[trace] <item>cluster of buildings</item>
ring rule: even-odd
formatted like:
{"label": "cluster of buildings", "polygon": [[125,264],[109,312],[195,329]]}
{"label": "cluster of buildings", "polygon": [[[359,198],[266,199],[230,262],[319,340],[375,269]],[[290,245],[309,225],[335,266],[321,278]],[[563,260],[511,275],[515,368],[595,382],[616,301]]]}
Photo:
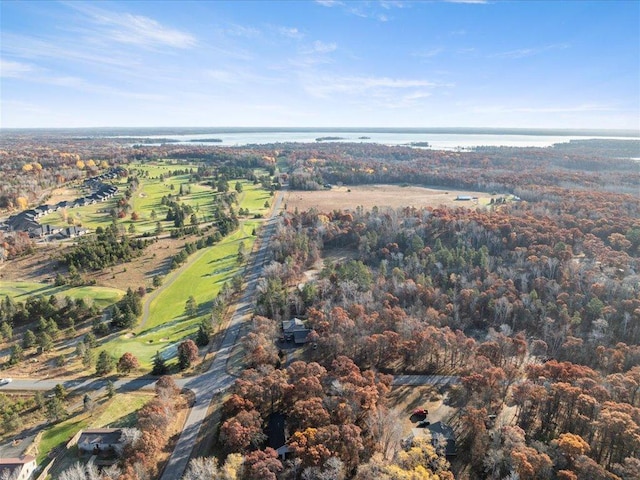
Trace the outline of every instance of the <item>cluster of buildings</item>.
{"label": "cluster of buildings", "polygon": [[93,193],[72,201],[62,201],[52,205],[43,204],[35,208],[23,211],[8,218],[4,223],[0,224],[0,230],[18,232],[27,232],[31,238],[55,237],[60,239],[71,238],[84,234],[87,230],[75,226],[59,227],[46,224],[40,224],[38,220],[44,216],[60,210],[84,206],[106,201],[114,196],[119,191],[116,186],[104,183],[102,181],[113,179],[120,175],[125,170],[120,167],[115,167],[100,175],[91,178],[84,181],[84,186],[90,189]]}

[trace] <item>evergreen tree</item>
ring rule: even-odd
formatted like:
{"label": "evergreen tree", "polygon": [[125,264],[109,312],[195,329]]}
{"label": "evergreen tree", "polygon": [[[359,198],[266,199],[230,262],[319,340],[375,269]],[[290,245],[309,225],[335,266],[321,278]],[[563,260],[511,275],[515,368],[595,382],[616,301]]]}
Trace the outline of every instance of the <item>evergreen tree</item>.
{"label": "evergreen tree", "polygon": [[10,354],[9,364],[14,365],[18,363],[24,359],[24,357],[23,350],[21,346],[17,344],[15,344],[11,347]]}
{"label": "evergreen tree", "polygon": [[109,380],[106,385],[107,395],[109,398],[113,398],[115,396],[116,392],[115,386],[113,382],[110,380]]}
{"label": "evergreen tree", "polygon": [[32,347],[36,345],[36,337],[32,330],[27,330],[23,336],[22,345],[24,349]]}
{"label": "evergreen tree", "polygon": [[102,350],[99,355],[96,364],[96,374],[103,376],[111,372],[115,369],[115,364],[116,364],[115,360],[109,353],[104,350]]}
{"label": "evergreen tree", "polygon": [[84,395],[83,400],[83,405],[84,411],[88,412],[93,410],[95,406],[95,403],[91,398],[88,393]]}
{"label": "evergreen tree", "polygon": [[163,375],[168,372],[168,368],[165,361],[158,351],[157,351],[154,357],[153,364],[152,375]]}
{"label": "evergreen tree", "polygon": [[185,312],[187,316],[192,317],[196,316],[197,314],[198,306],[196,301],[194,297],[190,296],[186,302],[185,307]]}
{"label": "evergreen tree", "polygon": [[210,338],[210,328],[211,327],[207,328],[208,320],[204,320],[206,321],[201,322],[198,329],[196,337],[196,344],[201,347],[208,345]]}
{"label": "evergreen tree", "polygon": [[46,412],[47,418],[51,421],[56,421],[65,418],[67,415],[67,413],[60,398],[53,396],[46,401]]}
{"label": "evergreen tree", "polygon": [[45,331],[39,333],[38,338],[37,336],[38,345],[42,350],[44,352],[50,351],[53,347],[54,346],[53,342],[51,338]]}

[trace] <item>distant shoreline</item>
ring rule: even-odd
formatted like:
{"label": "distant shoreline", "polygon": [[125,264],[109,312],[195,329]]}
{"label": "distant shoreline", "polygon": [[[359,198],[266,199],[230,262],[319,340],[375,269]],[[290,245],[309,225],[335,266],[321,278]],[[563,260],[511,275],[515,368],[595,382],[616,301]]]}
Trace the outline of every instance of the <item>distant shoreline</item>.
{"label": "distant shoreline", "polygon": [[624,129],[613,130],[599,129],[565,129],[543,128],[492,128],[462,127],[428,127],[424,128],[366,127],[255,127],[81,127],[77,128],[3,128],[0,132],[0,136],[12,133],[30,133],[45,134],[49,132],[58,135],[67,133],[75,135],[94,136],[116,136],[120,135],[135,136],[158,135],[207,135],[249,133],[295,133],[318,132],[365,134],[385,133],[390,134],[454,134],[477,135],[511,135],[534,136],[571,136],[588,137],[592,136],[605,137],[610,136],[617,137],[640,138],[640,131]]}

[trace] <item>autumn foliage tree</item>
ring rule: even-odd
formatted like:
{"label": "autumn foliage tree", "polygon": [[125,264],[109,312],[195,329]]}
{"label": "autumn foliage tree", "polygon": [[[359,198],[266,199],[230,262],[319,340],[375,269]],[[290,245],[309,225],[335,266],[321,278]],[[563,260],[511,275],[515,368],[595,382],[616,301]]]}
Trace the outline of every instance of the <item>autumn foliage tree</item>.
{"label": "autumn foliage tree", "polygon": [[138,369],[140,365],[138,359],[133,354],[129,352],[125,352],[118,361],[117,366],[117,371],[121,373],[127,374],[134,370]]}

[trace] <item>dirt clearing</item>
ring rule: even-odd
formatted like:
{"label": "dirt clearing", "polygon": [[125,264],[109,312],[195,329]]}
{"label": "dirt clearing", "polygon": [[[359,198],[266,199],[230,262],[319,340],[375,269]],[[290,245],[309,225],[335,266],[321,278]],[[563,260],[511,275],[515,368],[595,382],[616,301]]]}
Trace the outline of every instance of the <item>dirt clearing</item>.
{"label": "dirt clearing", "polygon": [[[408,206],[417,208],[430,206],[435,207],[441,206],[454,207],[473,207],[487,204],[491,196],[485,192],[439,189],[414,186],[382,185],[360,185],[358,186],[339,186],[327,190],[311,191],[286,191],[284,198],[284,203],[289,211],[299,210],[303,211],[313,208],[323,212],[341,209],[353,210],[359,206],[370,209],[374,206],[395,208]],[[457,196],[475,198],[472,200],[456,200]]]}
{"label": "dirt clearing", "polygon": [[398,410],[401,414],[404,437],[408,436],[411,432],[411,428],[415,428],[417,419],[412,417],[412,413],[415,409],[424,408],[429,412],[425,419],[431,423],[435,423],[439,421],[446,422],[455,414],[457,410],[444,404],[445,394],[440,393],[437,386],[399,386],[393,388],[389,395],[389,404],[390,408]]}

